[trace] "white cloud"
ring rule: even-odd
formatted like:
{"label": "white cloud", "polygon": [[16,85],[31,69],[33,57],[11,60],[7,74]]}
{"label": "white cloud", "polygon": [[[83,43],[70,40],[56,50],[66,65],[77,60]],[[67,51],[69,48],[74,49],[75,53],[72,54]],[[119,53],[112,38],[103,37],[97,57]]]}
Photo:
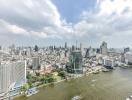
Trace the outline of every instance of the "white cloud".
{"label": "white cloud", "polygon": [[10,33],[20,35],[18,34],[24,35],[28,35],[28,32],[24,29],[15,25],[13,25],[1,19],[0,20],[0,33],[3,34],[5,33],[6,35]]}
{"label": "white cloud", "polygon": [[90,38],[92,39],[96,37],[100,39],[105,39],[113,36],[132,36],[132,0],[97,0],[96,4],[94,9],[90,11],[83,11],[81,15],[81,19],[76,23],[67,23],[67,21],[61,17],[60,13],[58,11],[57,7],[53,4],[51,0],[9,0],[11,1],[5,0],[0,0],[0,35],[4,35],[8,36],[7,34],[30,36],[29,37],[37,38],[66,39],[75,39],[75,37],[77,37],[83,40],[84,39]]}
{"label": "white cloud", "polygon": [[104,37],[119,36],[132,36],[132,4],[132,0],[97,0],[97,8],[96,8],[92,11],[83,11],[81,17],[82,18],[75,26],[75,32],[76,30],[79,34],[84,35],[90,36],[97,37],[101,39],[104,39]]}
{"label": "white cloud", "polygon": [[[7,33],[4,35],[11,34],[22,35],[26,35],[31,36],[35,38],[57,38],[62,39],[62,37],[67,38],[70,36],[66,34],[68,34],[72,33],[72,26],[69,24],[63,19],[61,17],[56,7],[51,1],[51,0],[13,0],[10,1],[6,0],[0,0],[0,17],[1,21],[0,22],[0,26],[4,28],[2,29],[1,27],[0,32],[1,30],[0,34]],[[5,26],[2,26],[3,25]],[[5,31],[2,31],[3,30]]]}
{"label": "white cloud", "polygon": [[100,1],[100,8],[99,6],[100,11],[99,15],[106,15],[104,16],[108,15],[108,16],[114,13],[115,13],[119,16],[120,15],[122,15],[123,11],[127,10],[125,9],[132,10],[132,5],[131,7],[132,1],[132,0],[102,0],[104,1]]}

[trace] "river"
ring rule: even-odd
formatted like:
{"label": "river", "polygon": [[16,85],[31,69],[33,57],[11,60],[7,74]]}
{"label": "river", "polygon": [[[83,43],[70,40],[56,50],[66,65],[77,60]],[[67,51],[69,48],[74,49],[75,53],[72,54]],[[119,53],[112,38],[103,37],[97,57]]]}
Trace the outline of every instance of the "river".
{"label": "river", "polygon": [[116,70],[114,70],[110,72],[102,72],[98,74],[92,74],[88,76],[86,76],[66,82],[62,82],[54,85],[55,86],[48,86],[40,88],[40,89],[39,93],[34,95],[30,97],[24,97],[24,96],[14,99],[15,100],[71,100],[72,97],[79,95],[80,95],[84,98],[81,100],[124,100],[130,95],[132,95],[132,68],[125,69],[119,68],[117,66]]}

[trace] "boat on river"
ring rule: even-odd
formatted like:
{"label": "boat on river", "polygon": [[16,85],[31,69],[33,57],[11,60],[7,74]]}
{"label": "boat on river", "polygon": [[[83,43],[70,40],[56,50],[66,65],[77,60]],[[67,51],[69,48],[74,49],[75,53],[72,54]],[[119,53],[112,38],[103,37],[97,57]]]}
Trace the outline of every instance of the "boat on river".
{"label": "boat on river", "polygon": [[127,100],[132,100],[132,95],[131,95],[127,98],[125,99]]}
{"label": "boat on river", "polygon": [[39,92],[36,87],[32,88],[31,88],[27,90],[26,96],[28,97],[33,95]]}
{"label": "boat on river", "polygon": [[83,98],[80,96],[75,96],[70,100],[81,100]]}

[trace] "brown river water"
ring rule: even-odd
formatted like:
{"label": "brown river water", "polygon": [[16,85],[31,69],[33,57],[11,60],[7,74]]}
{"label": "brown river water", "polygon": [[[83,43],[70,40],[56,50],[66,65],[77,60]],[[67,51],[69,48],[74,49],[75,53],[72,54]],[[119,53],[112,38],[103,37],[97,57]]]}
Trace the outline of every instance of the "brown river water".
{"label": "brown river water", "polygon": [[93,74],[76,79],[71,80],[67,82],[63,82],[50,86],[41,87],[38,93],[29,97],[22,96],[15,99],[13,100],[70,100],[75,96],[79,95],[83,98],[80,100],[126,100],[126,97],[129,97],[127,96],[132,95],[132,68],[124,69],[120,68],[116,68],[116,69],[110,72],[102,72],[98,74]]}

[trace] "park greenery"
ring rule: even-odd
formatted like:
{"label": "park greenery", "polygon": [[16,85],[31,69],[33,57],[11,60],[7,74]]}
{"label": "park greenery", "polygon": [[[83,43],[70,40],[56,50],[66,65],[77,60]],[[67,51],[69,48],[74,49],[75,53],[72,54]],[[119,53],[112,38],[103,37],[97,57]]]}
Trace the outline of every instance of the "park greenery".
{"label": "park greenery", "polygon": [[56,68],[58,69],[53,70],[53,72],[57,72],[58,73],[58,77],[59,76],[63,79],[67,78],[66,77],[65,71],[61,68]]}
{"label": "park greenery", "polygon": [[37,72],[33,73],[28,73],[27,76],[27,83],[23,86],[21,87],[21,91],[25,91],[30,88],[39,86],[51,83],[51,84],[55,84],[53,83],[61,80],[66,78],[65,77],[66,75],[65,76],[65,71],[62,69],[59,68],[52,71],[52,73],[42,74],[41,74]]}

